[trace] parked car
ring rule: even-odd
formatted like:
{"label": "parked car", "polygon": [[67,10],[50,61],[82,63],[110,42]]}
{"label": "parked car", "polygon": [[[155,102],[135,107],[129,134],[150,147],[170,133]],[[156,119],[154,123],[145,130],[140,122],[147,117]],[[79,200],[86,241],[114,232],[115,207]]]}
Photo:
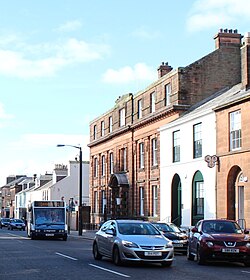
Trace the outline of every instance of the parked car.
{"label": "parked car", "polygon": [[127,261],[136,262],[143,262],[160,263],[164,266],[171,266],[174,254],[172,242],[164,237],[159,230],[156,229],[151,223],[137,220],[109,220],[103,224],[96,234],[93,243],[93,255],[96,260],[100,260],[104,256],[112,259],[115,265],[119,265],[123,262]]}
{"label": "parked car", "polygon": [[10,219],[8,218],[1,218],[0,221],[0,228],[4,227],[8,227],[9,223],[10,223]]}
{"label": "parked car", "polygon": [[24,224],[23,220],[19,219],[10,219],[10,222],[8,226],[8,230],[11,230],[16,229],[23,230],[24,232],[25,228],[25,222]]}
{"label": "parked car", "polygon": [[183,231],[173,223],[172,223],[152,222],[153,225],[164,234],[164,236],[171,240],[173,244],[174,250],[175,252],[179,252],[185,254],[187,253],[188,236],[187,236],[186,232]]}
{"label": "parked car", "polygon": [[213,219],[215,220],[203,220],[199,221],[195,227],[191,230],[188,242],[188,246],[187,255],[188,260],[194,260],[196,256],[197,264],[204,264],[208,261],[221,261],[240,262],[245,264],[245,266],[250,266],[250,240],[249,231],[243,230],[240,227],[235,221],[229,220]]}

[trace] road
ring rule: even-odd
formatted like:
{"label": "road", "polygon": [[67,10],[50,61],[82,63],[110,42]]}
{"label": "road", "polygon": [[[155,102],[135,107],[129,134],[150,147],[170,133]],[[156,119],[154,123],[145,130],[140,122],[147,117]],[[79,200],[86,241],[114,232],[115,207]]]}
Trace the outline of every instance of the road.
{"label": "road", "polygon": [[187,280],[192,279],[208,279],[219,280],[223,279],[232,280],[238,279],[243,280],[250,280],[250,269],[240,264],[211,264],[204,266],[197,265],[196,262],[188,261],[185,256],[176,254],[172,267],[168,268],[164,268],[159,265],[135,265],[127,264],[119,267],[114,265],[110,260],[106,259],[99,261],[93,260],[91,249],[92,245],[92,241],[75,236],[69,236],[68,241],[56,240],[31,240],[26,237],[26,232],[20,231],[9,231],[6,229],[0,229],[0,280],[10,280],[14,279],[23,280],[51,280],[61,280],[65,279],[70,280],[78,279],[91,280],[102,280],[106,279],[111,280],[120,280],[128,278],[133,279],[143,279],[172,280],[183,279]]}

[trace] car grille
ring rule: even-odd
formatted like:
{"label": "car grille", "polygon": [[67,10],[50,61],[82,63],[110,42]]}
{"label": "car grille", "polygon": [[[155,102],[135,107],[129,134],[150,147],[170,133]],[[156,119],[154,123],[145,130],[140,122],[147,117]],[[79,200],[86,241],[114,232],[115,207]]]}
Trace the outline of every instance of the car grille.
{"label": "car grille", "polygon": [[221,241],[213,241],[214,244],[220,246],[232,247],[245,246],[247,242],[242,241],[242,242],[226,241],[227,242]]}
{"label": "car grille", "polygon": [[144,250],[163,250],[164,248],[164,246],[139,246]]}

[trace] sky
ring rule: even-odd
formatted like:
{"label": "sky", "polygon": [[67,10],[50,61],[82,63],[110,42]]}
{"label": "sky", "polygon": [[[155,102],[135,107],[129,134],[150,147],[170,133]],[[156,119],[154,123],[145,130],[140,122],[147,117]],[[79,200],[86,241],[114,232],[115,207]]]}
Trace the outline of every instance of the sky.
{"label": "sky", "polygon": [[6,183],[6,177],[10,175],[38,175],[53,171],[55,164],[67,164],[78,155],[79,150],[69,146],[58,148],[57,144],[81,146],[83,151],[83,160],[89,160],[89,123],[115,106],[115,100],[120,96],[131,92],[135,94],[157,80],[157,68],[163,62],[168,62],[173,68],[184,67],[215,50],[214,36],[221,28],[236,29],[243,35],[250,30],[250,0],[159,0],[155,1],[145,0],[62,0],[21,0],[0,0],[0,187]]}

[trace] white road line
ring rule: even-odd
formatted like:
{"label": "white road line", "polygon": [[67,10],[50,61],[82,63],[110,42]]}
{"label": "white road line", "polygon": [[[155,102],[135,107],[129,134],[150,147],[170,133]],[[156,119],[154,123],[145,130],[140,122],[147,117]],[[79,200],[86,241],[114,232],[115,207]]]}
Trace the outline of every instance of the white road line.
{"label": "white road line", "polygon": [[131,277],[131,276],[124,274],[111,270],[92,264],[89,264],[90,266],[103,270],[117,275],[128,278]]}
{"label": "white road line", "polygon": [[241,271],[242,273],[246,273],[250,274],[250,271]]}
{"label": "white road line", "polygon": [[57,252],[54,254],[56,254],[63,257],[76,261],[77,261],[77,259],[63,254]]}

